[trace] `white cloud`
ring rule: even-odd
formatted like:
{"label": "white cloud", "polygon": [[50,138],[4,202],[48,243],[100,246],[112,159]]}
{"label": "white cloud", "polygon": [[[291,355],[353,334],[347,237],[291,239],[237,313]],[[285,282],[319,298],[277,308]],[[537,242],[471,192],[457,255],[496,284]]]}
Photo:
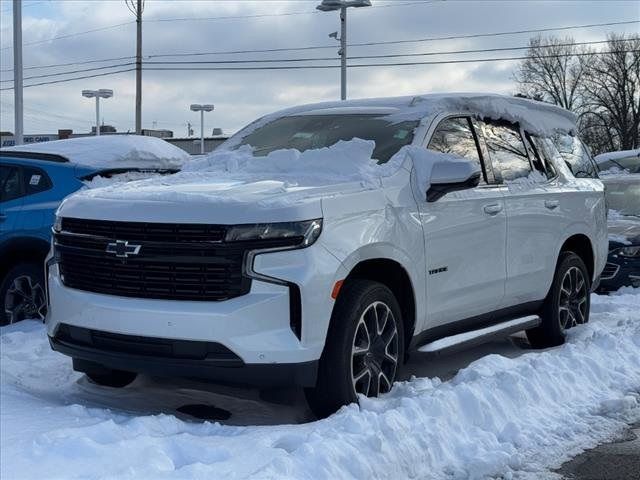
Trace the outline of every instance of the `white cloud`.
{"label": "white cloud", "polygon": [[[173,129],[178,136],[184,134],[186,122],[198,123],[199,117],[187,109],[191,102],[212,102],[217,109],[207,116],[207,125],[221,127],[230,133],[263,113],[296,104],[334,99],[339,96],[339,70],[327,70],[263,71],[251,72],[191,71],[165,72],[145,71],[143,75],[143,126],[149,129],[156,120],[158,127]],[[334,45],[326,34],[339,28],[337,14],[325,13],[237,19],[151,22],[155,19],[182,17],[194,18],[312,12],[318,1],[180,1],[146,0],[143,47],[144,54],[298,47],[312,45]],[[607,2],[606,13],[598,3],[586,3],[577,9],[573,1],[543,2],[445,2],[384,8],[376,7],[395,3],[374,0],[374,8],[349,10],[349,42],[379,41],[605,22],[631,18],[638,13],[632,2]],[[511,94],[513,61],[477,64],[431,65],[373,68],[353,68],[349,70],[349,97],[391,96],[436,91],[490,91]],[[104,120],[122,130],[134,128],[135,74],[130,73],[25,89],[25,107],[31,109],[25,117],[25,131],[52,131],[70,126],[77,131],[86,131],[92,126],[94,103],[79,96],[82,88],[112,88],[116,94],[103,105]],[[23,8],[24,43],[135,20],[122,1],[54,1]],[[135,54],[135,25],[128,25],[24,48],[24,65],[61,63],[77,60],[131,56]],[[520,45],[527,45],[527,35],[350,48],[349,55],[420,52]],[[195,57],[199,59],[332,57],[337,59],[336,48],[295,52]],[[13,129],[13,91],[2,91],[0,95],[0,121],[2,130]],[[11,45],[11,17],[5,12],[8,2],[1,1],[0,47]],[[595,40],[603,38],[607,28],[563,32],[577,39]],[[70,69],[92,68],[99,65],[87,64],[53,70],[26,70],[28,76]],[[455,58],[482,58],[486,54],[418,57],[412,59],[439,60]],[[11,49],[0,50],[1,69],[12,68]],[[637,32],[636,25],[615,30]],[[11,72],[3,72],[0,79],[11,79]],[[152,60],[186,60],[176,57]]]}

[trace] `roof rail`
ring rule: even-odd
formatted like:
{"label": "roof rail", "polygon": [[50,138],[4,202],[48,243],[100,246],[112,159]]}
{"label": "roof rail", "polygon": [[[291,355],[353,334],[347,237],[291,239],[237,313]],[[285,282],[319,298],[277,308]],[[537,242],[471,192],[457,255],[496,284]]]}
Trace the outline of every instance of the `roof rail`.
{"label": "roof rail", "polygon": [[22,151],[0,150],[0,157],[24,158],[29,159],[48,161],[60,163],[65,163],[69,162],[69,159],[65,157],[60,155],[43,153]]}

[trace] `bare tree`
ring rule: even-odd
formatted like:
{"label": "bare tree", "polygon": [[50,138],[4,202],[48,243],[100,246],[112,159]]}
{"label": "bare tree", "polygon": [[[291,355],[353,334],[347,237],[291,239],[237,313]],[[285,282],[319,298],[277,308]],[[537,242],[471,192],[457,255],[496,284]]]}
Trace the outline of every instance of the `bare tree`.
{"label": "bare tree", "polygon": [[582,106],[582,84],[588,57],[586,49],[578,47],[572,38],[544,37],[539,36],[530,39],[527,57],[519,66],[515,74],[515,79],[518,85],[518,93],[527,97],[541,100],[561,106],[576,113],[580,113]]}
{"label": "bare tree", "polygon": [[[589,128],[585,133],[586,141],[591,144],[589,136],[595,136],[596,144],[605,144],[607,150],[622,150],[640,148],[640,39],[611,33],[608,38],[607,50],[591,59],[584,80],[584,109],[582,125]],[[590,145],[595,150],[597,145]]]}

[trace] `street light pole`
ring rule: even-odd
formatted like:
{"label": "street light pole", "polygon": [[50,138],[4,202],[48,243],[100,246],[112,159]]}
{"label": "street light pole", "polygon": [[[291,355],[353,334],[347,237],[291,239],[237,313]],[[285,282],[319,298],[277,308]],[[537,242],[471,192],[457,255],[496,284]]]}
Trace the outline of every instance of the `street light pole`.
{"label": "street light pole", "polygon": [[14,115],[15,145],[22,145],[24,130],[23,123],[23,73],[22,50],[22,37],[21,0],[13,0],[13,51],[14,65],[13,69],[14,77]]}
{"label": "street light pole", "polygon": [[[371,0],[322,0],[321,4],[316,7],[319,11],[331,11],[340,10],[341,35],[340,40],[341,47],[339,54],[341,58],[341,100],[346,100],[347,94],[347,9],[350,7],[364,7],[371,6]],[[335,38],[338,33],[334,33],[329,36]]]}
{"label": "street light pole", "polygon": [[107,89],[101,89],[97,90],[82,90],[82,96],[88,98],[95,98],[96,102],[96,131],[95,135],[100,137],[100,98],[109,98],[113,96],[113,90]]}
{"label": "street light pole", "polygon": [[190,104],[190,110],[195,112],[200,111],[201,122],[200,149],[200,154],[205,154],[204,143],[204,112],[209,112],[214,110],[214,105],[210,104]]}
{"label": "street light pole", "polygon": [[100,136],[100,98],[101,97],[97,96],[95,97],[96,101],[96,136]]}

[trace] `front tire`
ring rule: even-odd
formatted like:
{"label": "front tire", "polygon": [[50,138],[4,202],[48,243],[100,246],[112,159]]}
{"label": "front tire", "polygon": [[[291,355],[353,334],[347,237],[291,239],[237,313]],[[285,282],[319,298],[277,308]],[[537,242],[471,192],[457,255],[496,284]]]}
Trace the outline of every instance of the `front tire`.
{"label": "front tire", "polygon": [[543,322],[537,327],[526,331],[530,344],[535,348],[545,348],[562,345],[566,337],[566,331],[574,326],[588,322],[590,310],[590,293],[591,285],[588,271],[582,259],[573,252],[562,252],[558,262],[552,285],[543,305],[540,316]]}
{"label": "front tire", "polygon": [[0,285],[0,306],[2,310],[0,314],[0,326],[9,325],[25,319],[35,319],[44,321],[47,309],[43,265],[32,263],[23,263],[15,266],[8,271]]}
{"label": "front tire", "polygon": [[320,361],[316,387],[304,390],[310,407],[318,418],[323,418],[333,413],[342,406],[357,401],[357,395],[376,397],[391,390],[392,386],[398,375],[401,361],[404,357],[404,336],[401,310],[392,292],[383,284],[366,280],[353,280],[344,285],[335,306],[324,350]]}

